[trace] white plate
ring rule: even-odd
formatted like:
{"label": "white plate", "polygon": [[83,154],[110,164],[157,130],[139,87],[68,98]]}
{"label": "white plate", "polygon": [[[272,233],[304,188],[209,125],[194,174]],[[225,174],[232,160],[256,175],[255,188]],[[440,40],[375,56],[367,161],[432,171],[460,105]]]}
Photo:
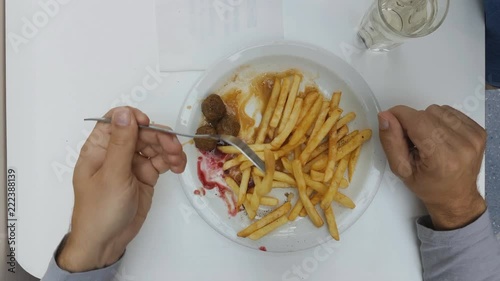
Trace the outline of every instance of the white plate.
{"label": "white plate", "polygon": [[[249,77],[261,72],[283,71],[292,68],[300,70],[304,75],[304,81],[313,80],[323,93],[331,95],[334,90],[343,90],[341,105],[345,112],[355,111],[357,118],[350,125],[350,130],[369,128],[373,129],[373,137],[363,148],[353,180],[349,188],[341,191],[352,199],[357,207],[353,210],[347,209],[333,203],[341,238],[345,231],[358,220],[374,198],[382,178],[386,161],[378,139],[377,113],[379,112],[379,106],[372,92],[364,80],[354,69],[341,59],[326,51],[315,47],[297,43],[279,42],[245,49],[219,62],[204,74],[189,93],[180,112],[176,130],[182,132],[195,132],[202,119],[201,102],[208,94],[215,92],[224,87],[237,72],[240,77]],[[197,175],[197,160],[200,155],[194,145],[188,145],[184,147],[188,158],[187,170],[180,176],[184,191],[193,206],[207,223],[224,236],[242,245],[257,249],[263,246],[269,251],[278,252],[285,252],[302,250],[319,245],[328,234],[327,226],[317,229],[308,218],[301,218],[282,227],[257,241],[237,237],[237,232],[244,228],[250,223],[244,212],[239,212],[234,218],[228,214],[228,208],[221,198],[217,196],[213,190],[207,191],[205,196],[195,195],[195,191],[202,187]],[[273,190],[273,194],[281,200],[285,200],[284,190]]]}

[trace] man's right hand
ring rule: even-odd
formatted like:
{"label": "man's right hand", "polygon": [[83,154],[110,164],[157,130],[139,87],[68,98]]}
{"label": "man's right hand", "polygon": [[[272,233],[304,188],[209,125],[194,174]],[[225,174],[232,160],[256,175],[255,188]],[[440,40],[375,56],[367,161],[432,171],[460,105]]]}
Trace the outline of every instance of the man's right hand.
{"label": "man's right hand", "polygon": [[435,230],[447,230],[461,228],[476,220],[486,209],[485,201],[478,192],[476,184],[484,153],[486,140],[486,131],[474,121],[459,111],[448,106],[431,105],[424,111],[420,111],[404,106],[397,106],[379,114],[379,121],[380,139],[392,170],[424,203],[431,217]]}
{"label": "man's right hand", "polygon": [[186,165],[186,156],[177,137],[151,130],[139,130],[138,125],[148,126],[151,122],[147,115],[137,109],[128,107],[119,107],[109,111],[105,116],[112,119],[111,124],[97,123],[95,127],[82,149],[74,171],[73,184],[75,195],[75,202],[73,212],[71,230],[56,259],[60,268],[70,272],[83,272],[102,268],[113,264],[123,255],[126,247],[138,233],[145,221],[151,207],[155,187],[160,175],[170,170],[175,173],[182,173]]}

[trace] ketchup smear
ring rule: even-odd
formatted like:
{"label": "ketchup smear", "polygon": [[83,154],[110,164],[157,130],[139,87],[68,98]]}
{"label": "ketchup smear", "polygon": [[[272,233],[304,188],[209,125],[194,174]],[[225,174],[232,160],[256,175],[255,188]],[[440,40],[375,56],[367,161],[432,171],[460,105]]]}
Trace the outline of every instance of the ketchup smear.
{"label": "ketchup smear", "polygon": [[195,195],[202,196],[206,195],[206,192],[204,188],[199,188],[201,189],[194,190],[194,192],[193,192]]}
{"label": "ketchup smear", "polygon": [[223,200],[227,207],[229,215],[234,217],[238,213],[237,204],[237,200],[231,189],[225,184],[224,177],[224,172],[222,168],[224,162],[229,156],[217,150],[210,152],[204,152],[200,151],[202,155],[198,158],[197,167],[198,177],[203,186],[204,189],[210,190],[217,189],[219,197]]}
{"label": "ketchup smear", "polygon": [[266,247],[265,246],[261,246],[260,248],[259,246],[259,250],[263,251],[267,251]]}

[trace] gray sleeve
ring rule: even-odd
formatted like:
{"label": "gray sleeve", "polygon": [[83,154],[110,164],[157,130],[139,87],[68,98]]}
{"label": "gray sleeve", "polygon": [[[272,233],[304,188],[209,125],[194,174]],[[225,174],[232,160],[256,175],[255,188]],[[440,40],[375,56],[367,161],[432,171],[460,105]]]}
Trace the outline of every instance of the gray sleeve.
{"label": "gray sleeve", "polygon": [[[121,259],[112,265],[105,268],[100,269],[86,272],[78,273],[71,273],[64,270],[59,267],[56,262],[55,258],[59,250],[60,246],[59,246],[55,253],[50,262],[47,270],[44,276],[40,281],[111,281],[118,274],[119,267],[121,263]],[[63,244],[64,240],[63,238],[63,242],[60,244]]]}
{"label": "gray sleeve", "polygon": [[500,280],[500,243],[496,239],[493,232],[488,211],[487,210],[484,214],[471,224],[463,228],[450,231],[436,231],[432,229],[432,223],[429,216],[422,217],[417,220],[417,227],[418,237],[421,242],[420,250],[422,259],[424,280],[429,281],[496,281]]}
{"label": "gray sleeve", "polygon": [[120,261],[108,267],[101,269],[87,272],[79,273],[70,273],[61,269],[57,264],[54,257],[53,257],[50,262],[48,269],[41,281],[110,281],[117,275]]}

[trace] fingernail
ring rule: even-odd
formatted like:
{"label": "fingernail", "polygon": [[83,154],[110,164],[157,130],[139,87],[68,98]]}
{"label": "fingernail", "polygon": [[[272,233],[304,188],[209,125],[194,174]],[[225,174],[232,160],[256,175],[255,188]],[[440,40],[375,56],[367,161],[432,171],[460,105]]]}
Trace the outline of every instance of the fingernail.
{"label": "fingernail", "polygon": [[121,126],[125,127],[130,125],[131,118],[129,109],[127,108],[117,108],[113,114],[112,120],[113,120],[115,125]]}
{"label": "fingernail", "polygon": [[385,119],[379,114],[378,117],[379,125],[379,129],[381,130],[385,130],[389,129],[389,121]]}

